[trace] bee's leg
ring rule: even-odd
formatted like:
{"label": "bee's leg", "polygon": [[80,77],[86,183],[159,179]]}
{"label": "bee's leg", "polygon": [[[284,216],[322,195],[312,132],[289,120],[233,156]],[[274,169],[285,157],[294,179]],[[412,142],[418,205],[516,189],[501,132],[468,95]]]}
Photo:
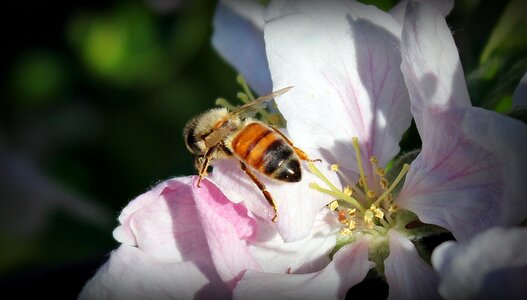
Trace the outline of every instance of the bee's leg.
{"label": "bee's leg", "polygon": [[290,145],[301,160],[312,162],[320,162],[323,160],[319,159],[310,159],[308,155],[302,150],[293,145],[292,141],[287,138],[282,132],[273,126],[269,126],[277,133]]}
{"label": "bee's leg", "polygon": [[272,218],[272,222],[276,222],[277,216],[278,216],[276,203],[274,201],[271,195],[266,188],[265,184],[258,179],[254,173],[241,161],[240,162],[241,168],[248,176],[257,186],[260,190],[269,204],[273,209],[275,213],[274,217]]}
{"label": "bee's leg", "polygon": [[196,157],[195,165],[197,169],[199,166],[199,176],[197,184],[197,187],[200,187],[200,183],[205,176],[207,175],[207,171],[212,154],[216,151],[217,147],[218,146],[214,146],[210,148],[209,148],[204,156],[200,156]]}

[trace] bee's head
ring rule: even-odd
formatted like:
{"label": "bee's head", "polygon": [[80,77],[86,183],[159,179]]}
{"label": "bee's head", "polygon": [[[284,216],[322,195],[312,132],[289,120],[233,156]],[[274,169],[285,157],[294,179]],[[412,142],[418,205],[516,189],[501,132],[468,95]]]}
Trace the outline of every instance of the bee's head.
{"label": "bee's head", "polygon": [[195,155],[199,155],[203,154],[203,151],[199,144],[202,141],[196,137],[196,127],[198,122],[197,118],[195,118],[188,122],[183,131],[183,135],[186,147],[191,153]]}

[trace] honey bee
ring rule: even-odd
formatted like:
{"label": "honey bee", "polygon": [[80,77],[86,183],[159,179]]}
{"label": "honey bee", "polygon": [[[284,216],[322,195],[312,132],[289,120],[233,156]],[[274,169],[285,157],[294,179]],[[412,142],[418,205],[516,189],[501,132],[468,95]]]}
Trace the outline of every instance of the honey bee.
{"label": "honey bee", "polygon": [[284,182],[300,182],[302,175],[300,161],[321,161],[317,160],[311,160],[305,152],[295,146],[285,135],[275,128],[257,120],[251,117],[260,109],[265,107],[268,101],[289,91],[292,87],[288,87],[258,98],[253,101],[236,108],[230,111],[225,108],[215,108],[197,116],[187,123],[183,133],[186,145],[189,151],[196,156],[194,165],[199,175],[197,184],[198,188],[203,177],[207,175],[207,170],[211,161],[218,159],[225,159],[234,158],[239,161],[241,168],[260,190],[275,213],[273,223],[277,217],[277,206],[265,185],[255,174],[253,170],[270,178]]}

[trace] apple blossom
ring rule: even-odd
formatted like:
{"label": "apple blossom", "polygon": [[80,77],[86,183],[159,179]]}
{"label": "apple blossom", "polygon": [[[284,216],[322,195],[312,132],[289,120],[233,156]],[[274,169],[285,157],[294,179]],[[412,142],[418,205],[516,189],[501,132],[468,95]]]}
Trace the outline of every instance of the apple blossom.
{"label": "apple blossom", "polygon": [[[419,239],[423,231],[406,229],[414,213],[421,221],[447,228],[460,242],[494,225],[510,226],[518,223],[525,214],[525,206],[521,206],[522,196],[521,171],[525,169],[526,161],[522,155],[527,149],[524,139],[517,137],[526,135],[527,130],[524,124],[500,115],[471,106],[455,44],[444,18],[453,4],[449,1],[430,1],[402,3],[393,10],[391,16],[380,11],[354,2],[272,1],[267,11],[264,30],[267,56],[274,87],[296,86],[276,102],[288,123],[287,130],[293,141],[310,154],[333,164],[341,179],[337,182],[319,172],[318,177],[325,182],[324,187],[317,183],[310,186],[338,199],[329,206],[338,212],[338,219],[343,224],[337,238],[341,244],[362,240],[363,236],[370,236],[370,259],[376,262],[379,273],[385,275],[390,287],[390,298],[409,298],[438,297],[435,287],[438,279],[429,265],[421,260],[412,242]],[[408,96],[404,82],[410,94],[411,110],[423,142],[422,151],[414,161],[389,179],[383,168],[399,152],[398,143],[409,122]],[[244,286],[245,282],[261,282],[266,286],[294,284],[297,279],[277,278],[251,272],[249,280],[242,279],[239,289],[251,289]],[[221,165],[213,176],[225,174]],[[311,166],[313,173],[317,174],[321,168]],[[402,180],[408,171],[402,188],[398,185]],[[232,186],[223,181],[218,186]]]}

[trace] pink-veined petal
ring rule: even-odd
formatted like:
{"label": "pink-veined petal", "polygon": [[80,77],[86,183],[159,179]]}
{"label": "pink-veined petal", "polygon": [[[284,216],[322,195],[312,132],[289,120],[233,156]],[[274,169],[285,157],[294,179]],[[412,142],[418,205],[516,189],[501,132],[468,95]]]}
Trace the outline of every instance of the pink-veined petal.
{"label": "pink-veined petal", "polygon": [[504,229],[500,228],[493,228],[478,235],[471,240],[464,243],[448,242],[442,244],[435,249],[432,255],[432,262],[435,268],[439,273],[441,278],[439,288],[440,294],[446,299],[523,299],[525,295],[525,284],[527,280],[527,253],[525,249],[525,242],[527,238],[527,229],[521,228]]}
{"label": "pink-veined petal", "polygon": [[212,43],[221,56],[235,67],[237,71],[244,75],[245,79],[248,83],[260,96],[271,92],[272,86],[267,59],[265,51],[265,45],[263,36],[264,12],[264,7],[257,3],[257,1],[225,0],[218,4],[214,17],[214,33],[212,39]]}
{"label": "pink-veined petal", "polygon": [[[169,182],[175,185],[181,184],[183,186],[190,184],[192,177],[180,177],[178,178],[171,179],[162,182],[143,194],[128,203],[119,216],[119,221],[120,225],[114,230],[113,235],[116,240],[124,244],[132,246],[137,246],[136,235],[133,231],[132,227],[130,223],[133,215],[144,208],[147,207],[154,202],[158,201],[164,189],[168,186]],[[167,203],[163,202],[155,205],[164,205]],[[168,207],[164,207],[159,210],[165,209],[168,212]],[[159,225],[157,223],[154,227]],[[181,198],[185,199],[187,198],[183,197]]]}
{"label": "pink-veined petal", "polygon": [[438,281],[437,275],[432,268],[421,258],[412,242],[393,229],[391,229],[388,234],[390,254],[385,261],[385,275],[389,285],[389,294],[388,299],[440,299],[437,289]]}
{"label": "pink-veined petal", "polygon": [[288,123],[288,130],[297,145],[310,153],[321,152],[322,158],[331,163],[339,163],[342,170],[351,176],[357,173],[355,154],[351,141],[353,137],[359,137],[366,169],[370,172],[369,156],[375,155],[383,166],[400,151],[398,144],[403,133],[408,128],[411,119],[408,96],[400,69],[399,33],[401,28],[390,15],[372,6],[368,6],[352,1],[309,1],[272,1],[267,12],[264,32],[267,52],[274,89],[292,85],[295,87],[275,101]]}
{"label": "pink-veined petal", "polygon": [[400,206],[417,214],[421,221],[442,226],[452,232],[456,239],[463,240],[468,239],[478,232],[497,225],[507,226],[516,225],[527,216],[524,193],[525,185],[523,174],[527,167],[527,126],[518,121],[496,113],[477,108],[468,108],[448,111],[428,110],[425,114],[423,145],[422,151],[411,165],[403,188],[396,201]]}
{"label": "pink-veined petal", "polygon": [[363,238],[351,244],[346,245],[335,254],[332,261],[321,271],[307,274],[281,274],[265,273],[250,271],[247,272],[234,290],[234,299],[344,299],[346,294],[350,288],[364,279],[369,270],[374,264],[368,260],[368,251],[369,239]]}
{"label": "pink-veined petal", "polygon": [[[196,211],[190,188],[192,177],[183,177],[166,180],[160,183],[150,190],[139,196],[128,204],[122,211],[119,217],[120,224],[114,231],[114,236],[117,241],[128,245],[137,246],[157,259],[167,262],[181,261],[185,259],[191,260],[197,257],[208,257],[208,252],[204,253],[206,243],[201,226],[196,218]],[[192,243],[183,242],[190,238]]]}
{"label": "pink-veined petal", "polygon": [[[309,183],[321,181],[302,166],[302,180],[297,183],[288,183],[270,179],[256,171],[252,171],[265,185],[276,203],[278,211],[277,226],[282,237],[286,242],[290,242],[302,239],[309,235],[315,216],[323,206],[333,200],[331,196],[321,193],[310,188]],[[223,160],[214,163],[214,169],[211,176],[211,181],[215,183],[230,200],[236,202],[243,201],[250,211],[256,215],[269,221],[273,218],[274,212],[258,188],[240,168],[239,163],[235,160]],[[334,172],[324,171],[330,168],[324,163],[317,163],[318,168],[333,182],[338,182],[337,176]]]}
{"label": "pink-veined petal", "polygon": [[247,269],[261,270],[259,264],[251,255],[247,246],[246,240],[255,234],[256,228],[256,221],[247,214],[247,209],[241,204],[237,204],[226,198],[216,186],[207,180],[202,180],[200,189],[194,185],[192,192],[196,201],[197,216],[201,222],[207,241],[213,262],[220,277],[232,288]]}
{"label": "pink-veined petal", "polygon": [[522,78],[513,95],[513,107],[527,107],[527,71]]}
{"label": "pink-veined petal", "polygon": [[418,129],[422,133],[423,114],[425,109],[432,106],[461,107],[470,107],[470,101],[458,52],[450,31],[445,21],[445,17],[452,7],[454,1],[442,0],[431,0],[429,1],[408,1],[402,35],[401,42],[402,62],[401,66],[411,99],[411,107]]}
{"label": "pink-veined petal", "polygon": [[[186,177],[167,180],[161,183],[150,191],[139,197],[137,201],[130,204],[133,209],[127,209],[126,225],[120,225],[131,232],[138,248],[162,262],[171,262],[190,261],[204,265],[215,266],[221,278],[232,287],[245,270],[249,268],[260,270],[259,265],[252,257],[246,244],[246,240],[251,238],[256,232],[256,222],[253,218],[248,216],[248,210],[241,204],[236,204],[225,197],[218,188],[206,180],[202,181],[200,189],[196,186],[195,177]],[[141,206],[139,202],[145,204]]]}
{"label": "pink-veined petal", "polygon": [[329,255],[336,244],[336,235],[342,225],[337,222],[337,215],[328,209],[323,209],[316,215],[314,223],[310,233],[306,238],[294,242],[284,243],[283,239],[276,233],[276,229],[270,224],[260,221],[258,236],[252,242],[250,247],[252,255],[260,262],[269,262],[261,264],[263,272],[272,273],[310,273],[319,271],[323,268],[330,262]]}
{"label": "pink-veined petal", "polygon": [[113,252],[108,262],[99,269],[96,274],[85,286],[79,296],[81,300],[102,299],[209,299],[213,297],[217,299],[229,299],[229,292],[211,266],[203,265],[199,266],[191,262],[164,263],[159,261],[137,248],[125,245],[121,245],[117,250]]}

